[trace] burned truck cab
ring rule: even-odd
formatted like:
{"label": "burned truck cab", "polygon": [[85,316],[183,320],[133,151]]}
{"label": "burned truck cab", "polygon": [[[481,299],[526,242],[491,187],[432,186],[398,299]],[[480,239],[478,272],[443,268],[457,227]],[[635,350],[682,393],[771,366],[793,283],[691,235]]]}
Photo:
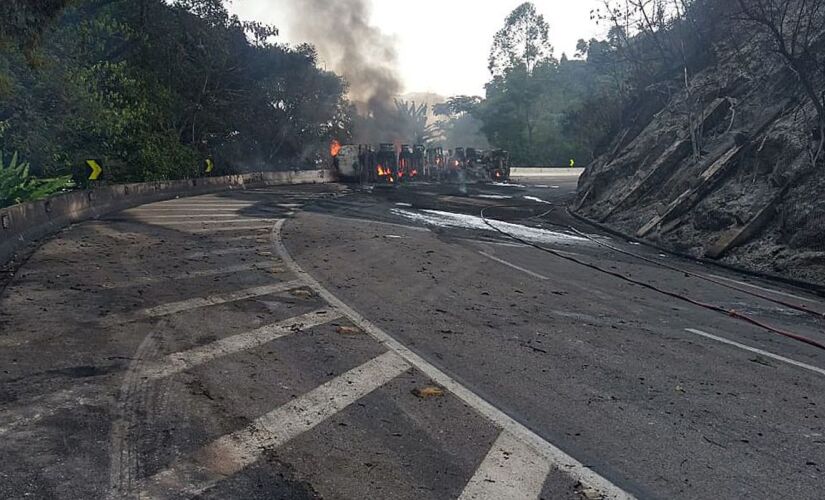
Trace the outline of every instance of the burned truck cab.
{"label": "burned truck cab", "polygon": [[489,179],[495,182],[508,182],[511,176],[510,157],[509,152],[500,149],[489,151],[486,167],[489,177]]}
{"label": "burned truck cab", "polygon": [[439,147],[429,148],[426,151],[424,174],[425,178],[431,180],[439,180],[442,176],[444,166],[445,168],[446,160],[443,148]]}
{"label": "burned truck cab", "polygon": [[420,144],[414,146],[413,151],[411,167],[412,167],[411,177],[414,179],[419,179],[423,177],[425,173],[426,147]]}
{"label": "burned truck cab", "polygon": [[375,170],[377,183],[382,183],[393,184],[397,182],[399,178],[399,164],[394,145],[387,143],[379,145],[379,149],[376,155],[376,166]]}
{"label": "burned truck cab", "polygon": [[399,154],[398,166],[399,164],[398,173],[398,180],[403,182],[404,181],[411,180],[414,176],[413,172],[414,170],[413,164],[414,158],[414,153],[413,148],[409,145],[403,144]]}

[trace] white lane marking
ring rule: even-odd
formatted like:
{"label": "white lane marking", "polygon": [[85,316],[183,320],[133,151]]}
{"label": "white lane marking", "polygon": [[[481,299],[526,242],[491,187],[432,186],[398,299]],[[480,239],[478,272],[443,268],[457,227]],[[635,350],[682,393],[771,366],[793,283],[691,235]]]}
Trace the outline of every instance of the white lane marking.
{"label": "white lane marking", "polygon": [[551,278],[532,271],[509,262],[482,251],[479,251],[480,254],[485,257],[499,263],[511,268],[522,272],[536,278],[540,280],[548,280]]}
{"label": "white lane marking", "polygon": [[162,205],[152,204],[129,210],[152,211],[161,211],[186,210],[190,211],[195,209],[200,210],[215,210],[219,211],[238,210],[255,207],[257,204],[184,204]]}
{"label": "white lane marking", "polygon": [[817,373],[821,375],[825,375],[825,369],[820,368],[810,365],[776,354],[760,349],[752,347],[696,329],[687,328],[686,331],[693,334],[722,343],[772,359],[798,367]]}
{"label": "white lane marking", "polygon": [[279,220],[272,231],[273,246],[288,268],[301,280],[314,289],[320,296],[346,316],[349,320],[400,356],[435,382],[445,388],[503,430],[508,432],[517,439],[544,455],[554,468],[562,471],[583,484],[602,493],[606,498],[616,500],[630,500],[634,497],[613,484],[590,468],[578,461],[461,384],[414,352],[350,307],[326,289],[292,259],[285,246],[281,237],[281,231],[285,221]]}
{"label": "white lane marking", "polygon": [[150,204],[150,206],[164,206],[184,204],[193,204],[200,205],[219,204],[250,205],[257,202],[246,200],[248,201],[227,198],[205,197],[196,197],[194,198],[180,198],[172,200],[167,200]]}
{"label": "white lane marking", "polygon": [[148,276],[132,278],[126,281],[120,282],[107,283],[103,284],[103,288],[110,289],[124,288],[137,285],[154,283],[167,281],[171,281],[226,275],[255,270],[262,271],[266,271],[266,266],[270,262],[255,263],[224,267],[219,269],[214,269],[185,272],[169,276]]}
{"label": "white lane marking", "polygon": [[[256,243],[264,243],[264,240],[258,242],[259,235],[253,235],[237,236],[219,236],[208,238],[207,242],[208,244],[217,243],[249,242],[249,244]],[[267,232],[271,230],[271,226],[266,226]],[[265,239],[267,235],[263,234],[259,236]],[[205,236],[199,236],[199,238],[205,238]]]}
{"label": "white lane marking", "polygon": [[275,222],[276,219],[268,219],[249,217],[251,218],[224,220],[187,220],[177,221],[157,220],[151,217],[145,217],[140,219],[140,222],[151,223],[156,223],[168,226],[184,226],[199,225],[222,224],[244,224],[270,222],[270,223]]}
{"label": "white lane marking", "polygon": [[186,254],[182,257],[185,260],[190,260],[201,259],[213,256],[223,256],[240,254],[245,253],[251,253],[259,251],[265,251],[269,250],[269,246],[253,246],[249,247],[242,247],[223,249],[218,249],[209,251],[197,252]]}
{"label": "white lane marking", "polygon": [[536,500],[540,497],[543,486],[551,469],[551,464],[542,454],[526,446],[507,431],[503,430],[463,491],[458,500]]}
{"label": "white lane marking", "polygon": [[304,284],[299,281],[291,281],[273,285],[261,286],[220,295],[195,298],[166,304],[126,313],[117,313],[102,318],[101,325],[110,326],[170,315],[195,309],[239,301],[282,292],[300,287]]}
{"label": "white lane marking", "polygon": [[230,218],[237,218],[242,215],[236,212],[231,213],[215,214],[211,213],[205,214],[196,214],[192,213],[172,215],[160,215],[148,214],[144,212],[138,213],[128,213],[128,215],[133,215],[137,217],[142,221],[152,220],[177,219],[190,220],[196,218],[204,219],[205,218],[213,219]]}
{"label": "white lane marking", "polygon": [[217,358],[239,352],[251,350],[264,345],[272,341],[285,337],[299,330],[306,330],[326,324],[342,317],[339,313],[328,310],[319,310],[304,315],[295,317],[248,332],[232,336],[192,349],[168,355],[161,361],[147,365],[141,369],[141,376],[151,380],[161,379],[206,363]]}
{"label": "white lane marking", "polygon": [[154,213],[195,212],[199,213],[202,212],[229,213],[236,212],[247,207],[257,210],[269,210],[273,211],[277,210],[270,206],[242,205],[224,208],[210,206],[208,207],[202,207],[198,205],[167,207],[158,207],[151,205],[142,206],[125,210],[125,212],[132,213],[141,212]]}
{"label": "white lane marking", "polygon": [[191,460],[179,461],[166,470],[158,473],[147,480],[139,499],[168,498],[171,494],[193,496],[199,495],[220,481],[239,472],[259,459],[266,450],[276,448],[312,429],[328,418],[392,380],[411,367],[394,352],[390,351],[324,384],[295,400],[257,419],[246,428],[224,436],[197,451]]}
{"label": "white lane marking", "polygon": [[717,275],[708,275],[707,277],[718,279],[749,287],[763,291],[783,296],[821,305],[821,301],[803,297],[789,293],[763,287],[753,284]]}
{"label": "white lane marking", "polygon": [[[235,226],[220,228],[213,228],[193,230],[185,230],[192,234],[210,233],[217,232],[244,231],[242,230],[271,230],[272,224],[268,225],[245,226],[241,227],[239,226]],[[253,220],[249,220],[251,221],[246,222],[253,222]]]}

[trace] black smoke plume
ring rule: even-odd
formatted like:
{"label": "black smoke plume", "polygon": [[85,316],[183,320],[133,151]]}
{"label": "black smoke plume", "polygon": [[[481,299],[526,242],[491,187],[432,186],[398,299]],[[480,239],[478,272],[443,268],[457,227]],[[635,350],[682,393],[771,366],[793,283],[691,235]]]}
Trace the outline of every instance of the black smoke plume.
{"label": "black smoke plume", "polygon": [[368,0],[290,0],[291,11],[290,28],[293,37],[308,41],[315,46],[321,59],[334,71],[344,77],[349,86],[349,97],[355,105],[360,115],[356,122],[355,139],[359,142],[370,143],[403,141],[404,126],[398,122],[399,118],[393,99],[403,90],[397,73],[398,60],[394,39],[383,32],[380,26],[370,25],[370,8]]}

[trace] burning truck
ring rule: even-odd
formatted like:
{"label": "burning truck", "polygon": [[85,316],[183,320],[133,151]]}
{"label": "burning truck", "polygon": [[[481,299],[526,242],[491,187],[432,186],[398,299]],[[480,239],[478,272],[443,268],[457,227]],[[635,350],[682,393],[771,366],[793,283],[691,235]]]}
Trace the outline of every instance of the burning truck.
{"label": "burning truck", "polygon": [[423,145],[398,145],[386,143],[377,146],[367,145],[342,145],[334,140],[330,149],[334,168],[338,171],[342,180],[367,184],[380,184],[393,185],[415,181],[440,182],[488,182],[492,181],[505,182],[510,179],[510,165],[509,154],[502,150],[483,151],[472,148],[459,147],[446,151],[440,147],[427,147]]}

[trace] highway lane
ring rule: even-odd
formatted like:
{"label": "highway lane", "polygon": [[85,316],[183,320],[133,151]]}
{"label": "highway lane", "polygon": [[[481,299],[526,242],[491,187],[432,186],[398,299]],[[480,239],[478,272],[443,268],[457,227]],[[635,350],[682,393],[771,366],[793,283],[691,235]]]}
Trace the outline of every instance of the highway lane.
{"label": "highway lane", "polygon": [[[514,185],[469,186],[467,194],[453,186],[415,185],[398,189],[327,186],[259,190],[160,202],[69,228],[37,250],[0,295],[0,495],[4,498],[180,498],[573,498],[820,498],[825,450],[822,388],[825,358],[819,349],[567,260],[565,256],[823,341],[822,321],[810,314],[616,252],[565,229],[571,225],[602,242],[765,296],[823,311],[822,301],[801,291],[672,258],[598,233],[566,216],[563,209],[575,189],[575,179],[555,178]],[[495,232],[479,216],[484,208],[496,227],[559,253],[551,255]]]}
{"label": "highway lane", "polygon": [[[825,366],[822,351],[715,312],[652,291],[528,247],[513,245],[473,219],[485,205],[524,203],[525,196],[564,203],[571,191],[549,187],[480,189],[465,199],[426,188],[387,194],[381,221],[410,221],[431,229],[431,233],[405,232],[363,222],[346,224],[329,214],[330,206],[301,215],[293,225],[287,224],[288,239],[313,242],[309,249],[294,246],[299,262],[327,258],[314,272],[321,281],[339,287],[342,299],[399,332],[399,339],[520,421],[627,490],[642,497],[818,498],[823,484],[822,370]],[[822,321],[810,315],[622,255],[567,235],[531,235],[545,245],[626,276],[755,317],[822,342]],[[672,259],[601,235],[604,241],[707,275],[743,280],[726,272]],[[821,300],[768,283],[762,293],[822,310]],[[498,210],[499,220],[527,219],[541,210],[533,207],[512,213]],[[543,218],[554,224],[576,224],[561,211]],[[361,206],[354,199],[345,211],[350,218]],[[556,231],[559,227],[532,220],[527,224]]]}

